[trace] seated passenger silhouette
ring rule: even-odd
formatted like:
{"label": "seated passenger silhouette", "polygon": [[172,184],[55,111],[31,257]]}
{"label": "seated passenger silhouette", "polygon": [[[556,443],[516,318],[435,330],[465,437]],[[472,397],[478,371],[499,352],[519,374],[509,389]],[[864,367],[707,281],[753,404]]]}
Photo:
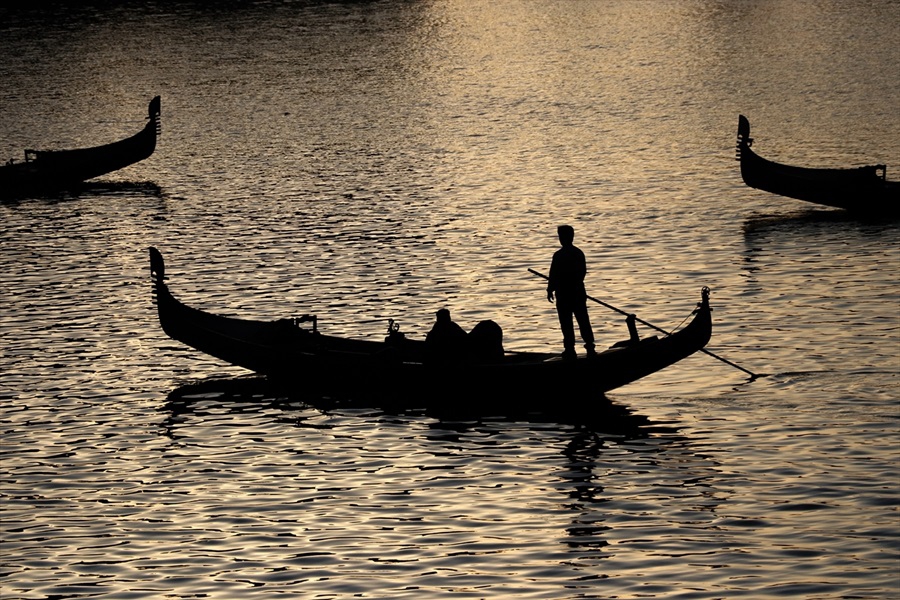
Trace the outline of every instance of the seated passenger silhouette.
{"label": "seated passenger silhouette", "polygon": [[502,340],[503,334],[502,329],[497,323],[492,320],[483,320],[478,323],[468,335],[468,341],[469,359],[473,362],[479,363],[490,362],[497,362],[502,361],[505,356]]}
{"label": "seated passenger silhouette", "polygon": [[467,342],[467,334],[458,324],[452,321],[449,309],[443,308],[436,312],[436,321],[426,337],[426,357],[428,361],[436,363],[461,362],[465,354]]}

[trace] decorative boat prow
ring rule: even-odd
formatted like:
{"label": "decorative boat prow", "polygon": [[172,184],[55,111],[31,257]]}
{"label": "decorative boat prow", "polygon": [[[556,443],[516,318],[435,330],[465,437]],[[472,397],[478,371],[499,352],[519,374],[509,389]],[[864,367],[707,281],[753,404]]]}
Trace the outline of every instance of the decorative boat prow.
{"label": "decorative boat prow", "polygon": [[161,97],[157,95],[150,102],[148,106],[148,120],[154,120],[159,118],[161,114]]}
{"label": "decorative boat prow", "polygon": [[150,247],[149,251],[151,263],[151,276],[155,282],[162,283],[166,280],[165,272],[165,263],[161,253],[154,247]]}
{"label": "decorative boat prow", "polygon": [[738,138],[737,147],[737,159],[740,160],[741,154],[741,149],[742,145],[746,145],[748,147],[752,146],[752,138],[750,138],[750,127],[749,120],[743,115],[739,115],[739,124],[737,138]]}

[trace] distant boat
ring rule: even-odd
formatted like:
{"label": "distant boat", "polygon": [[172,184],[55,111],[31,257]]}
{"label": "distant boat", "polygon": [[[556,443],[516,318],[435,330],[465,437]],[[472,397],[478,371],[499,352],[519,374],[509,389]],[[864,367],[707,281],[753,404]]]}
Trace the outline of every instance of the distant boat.
{"label": "distant boat", "polygon": [[160,131],[160,97],[156,96],[150,102],[148,108],[148,122],[141,131],[130,137],[109,144],[88,148],[64,150],[24,150],[24,161],[11,160],[0,166],[0,197],[13,197],[67,189],[88,180],[118,170],[148,158],[154,152]]}
{"label": "distant boat", "polygon": [[391,399],[392,407],[416,408],[455,407],[466,413],[478,412],[494,414],[516,412],[590,414],[604,399],[604,393],[662,370],[703,349],[712,335],[708,289],[704,288],[692,320],[681,330],[661,337],[654,336],[639,339],[635,332],[629,342],[589,356],[565,359],[558,354],[534,352],[504,352],[483,360],[460,354],[450,361],[430,362],[426,342],[406,338],[391,320],[384,341],[351,339],[321,334],[315,317],[261,321],[219,316],[186,305],[174,297],[165,281],[165,264],[158,250],[150,248],[151,272],[160,325],[169,337],[203,353],[270,378],[274,382],[308,393],[364,395]]}
{"label": "distant boat", "polygon": [[745,116],[739,115],[736,158],[740,161],[742,179],[748,186],[775,194],[822,205],[840,208],[850,211],[878,214],[894,214],[900,211],[900,183],[886,180],[886,165],[877,165],[838,169],[798,167],[777,163],[759,156],[751,148],[753,140],[750,136],[750,122]]}

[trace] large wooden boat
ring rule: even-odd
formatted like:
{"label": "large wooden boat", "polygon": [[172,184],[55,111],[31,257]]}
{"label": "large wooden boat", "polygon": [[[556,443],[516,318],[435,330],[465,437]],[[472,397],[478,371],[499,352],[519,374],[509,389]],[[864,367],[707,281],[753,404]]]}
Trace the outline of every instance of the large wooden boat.
{"label": "large wooden boat", "polygon": [[63,190],[85,181],[123,168],[148,158],[154,152],[160,130],[160,96],[150,100],[148,108],[148,121],[141,131],[127,138],[111,143],[94,147],[63,150],[24,150],[24,161],[11,160],[0,167],[0,197],[12,197]]}
{"label": "large wooden boat", "polygon": [[750,136],[750,122],[745,116],[739,115],[736,157],[740,162],[741,176],[746,185],[775,194],[814,203],[853,211],[880,214],[896,214],[900,209],[900,183],[886,180],[886,165],[873,165],[854,168],[811,168],[785,165],[760,157],[751,148],[753,140]]}
{"label": "large wooden boat", "polygon": [[426,408],[438,398],[462,408],[493,413],[554,410],[587,411],[604,397],[604,393],[657,372],[704,348],[712,335],[708,288],[704,288],[691,322],[675,333],[641,339],[633,332],[630,340],[595,355],[564,359],[558,354],[535,352],[505,352],[493,359],[475,360],[466,355],[453,356],[451,360],[433,361],[426,342],[406,338],[390,320],[385,340],[349,339],[320,333],[316,317],[308,315],[272,321],[248,320],[212,314],[184,304],[172,295],[166,281],[164,259],[157,249],[150,247],[151,275],[160,324],[167,336],[201,352],[265,376],[274,381],[309,393],[378,395],[396,405]]}

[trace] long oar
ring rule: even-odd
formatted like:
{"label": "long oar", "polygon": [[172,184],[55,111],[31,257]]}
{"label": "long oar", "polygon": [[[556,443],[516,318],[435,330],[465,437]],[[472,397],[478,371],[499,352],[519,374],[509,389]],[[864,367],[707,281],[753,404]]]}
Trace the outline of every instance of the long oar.
{"label": "long oar", "polygon": [[[761,376],[705,349],[701,348],[700,351],[729,365],[750,375],[753,380]],[[632,314],[600,300],[590,296],[585,296],[590,300],[621,314],[627,316],[631,316]],[[672,335],[667,331],[635,316],[635,321],[667,335]],[[546,280],[549,280],[549,277],[533,269],[529,268],[529,272]]]}

